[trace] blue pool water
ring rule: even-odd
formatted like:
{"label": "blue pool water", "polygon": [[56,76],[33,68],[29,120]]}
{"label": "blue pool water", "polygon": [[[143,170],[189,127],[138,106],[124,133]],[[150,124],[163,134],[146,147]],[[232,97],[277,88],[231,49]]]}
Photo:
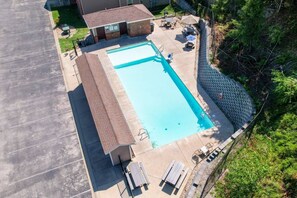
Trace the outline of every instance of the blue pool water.
{"label": "blue pool water", "polygon": [[135,45],[108,51],[108,55],[119,77],[143,127],[148,131],[150,140],[155,148],[172,142],[201,131],[205,130],[214,126],[209,118],[171,67],[162,56],[158,55],[158,50],[151,41]]}

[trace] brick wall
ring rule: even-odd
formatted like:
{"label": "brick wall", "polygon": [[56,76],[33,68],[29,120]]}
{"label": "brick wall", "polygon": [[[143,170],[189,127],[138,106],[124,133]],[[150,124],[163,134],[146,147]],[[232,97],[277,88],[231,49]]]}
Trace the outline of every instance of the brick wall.
{"label": "brick wall", "polygon": [[252,99],[241,85],[232,79],[229,78],[221,73],[215,68],[210,65],[208,58],[208,39],[210,35],[209,32],[209,28],[204,20],[200,20],[199,26],[201,31],[200,34],[200,47],[199,51],[198,72],[198,80],[201,85],[212,99],[224,113],[234,125],[235,130],[239,129],[246,123],[251,120],[255,111]]}
{"label": "brick wall", "polygon": [[132,36],[137,36],[144,35],[152,33],[151,32],[150,20],[145,20],[147,21],[142,21],[131,23],[128,24],[128,35],[134,37]]}
{"label": "brick wall", "polygon": [[107,40],[108,40],[120,37],[120,32],[119,31],[117,32],[105,33],[106,39]]}

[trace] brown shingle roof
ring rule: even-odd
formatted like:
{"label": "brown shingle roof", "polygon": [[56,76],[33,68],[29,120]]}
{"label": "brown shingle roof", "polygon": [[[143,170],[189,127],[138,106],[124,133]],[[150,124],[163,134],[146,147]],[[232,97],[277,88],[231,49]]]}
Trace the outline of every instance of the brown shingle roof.
{"label": "brown shingle roof", "polygon": [[153,17],[152,13],[142,4],[136,4],[134,5],[126,6],[100,11],[84,15],[83,16],[84,19],[89,29],[97,27],[101,27],[106,25],[119,23],[122,22],[127,22],[127,23],[135,21],[139,21],[147,19],[152,19]]}
{"label": "brown shingle roof", "polygon": [[114,150],[118,147],[122,145],[129,145],[135,142],[122,111],[117,100],[115,95],[109,82],[106,74],[101,63],[96,55],[92,54],[84,54],[76,59],[76,62],[87,99],[90,107],[91,111],[102,145],[105,154],[107,154]]}

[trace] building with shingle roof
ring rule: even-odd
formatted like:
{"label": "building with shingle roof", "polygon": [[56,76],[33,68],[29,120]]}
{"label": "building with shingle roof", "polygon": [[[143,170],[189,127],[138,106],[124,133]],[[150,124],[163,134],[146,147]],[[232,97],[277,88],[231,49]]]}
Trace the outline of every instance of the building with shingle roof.
{"label": "building with shingle roof", "polygon": [[131,150],[130,146],[135,143],[134,138],[129,127],[122,111],[114,93],[108,79],[103,67],[97,55],[85,53],[77,58],[76,62],[83,86],[94,121],[102,146],[104,153],[110,155],[111,160],[114,165],[119,163],[119,156],[122,161],[131,160]]}
{"label": "building with shingle roof", "polygon": [[133,5],[104,10],[83,15],[84,20],[90,30],[90,32],[96,43],[101,39],[110,39],[117,38],[124,34],[131,36],[137,36],[149,34],[152,32],[151,22],[154,17],[152,13],[142,4]]}

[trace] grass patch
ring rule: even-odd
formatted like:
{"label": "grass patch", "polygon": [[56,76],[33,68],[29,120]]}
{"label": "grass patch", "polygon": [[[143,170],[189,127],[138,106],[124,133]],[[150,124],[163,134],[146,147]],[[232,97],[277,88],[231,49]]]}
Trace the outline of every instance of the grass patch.
{"label": "grass patch", "polygon": [[256,134],[246,145],[237,152],[232,160],[228,161],[227,167],[228,171],[225,176],[223,181],[217,182],[215,189],[215,197],[220,198],[224,198],[260,197],[284,197],[285,193],[283,187],[283,174],[279,165],[281,161],[274,149],[275,145],[265,136]]}
{"label": "grass patch", "polygon": [[164,12],[167,11],[168,13],[168,15],[174,15],[179,16],[184,15],[185,11],[181,9],[181,8],[174,4],[168,4],[170,5],[158,6],[154,8],[155,9],[150,10],[152,14],[156,17],[160,17],[164,16]]}
{"label": "grass patch", "polygon": [[76,41],[78,39],[84,38],[88,33],[89,31],[84,21],[80,16],[77,6],[64,6],[66,7],[62,7],[52,8],[52,16],[55,23],[56,27],[60,26],[62,24],[67,24],[74,27],[77,30],[75,34],[70,38],[59,38],[59,42],[61,49],[62,53],[71,50],[73,47],[72,41]]}

